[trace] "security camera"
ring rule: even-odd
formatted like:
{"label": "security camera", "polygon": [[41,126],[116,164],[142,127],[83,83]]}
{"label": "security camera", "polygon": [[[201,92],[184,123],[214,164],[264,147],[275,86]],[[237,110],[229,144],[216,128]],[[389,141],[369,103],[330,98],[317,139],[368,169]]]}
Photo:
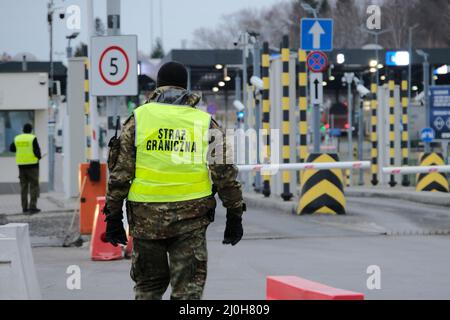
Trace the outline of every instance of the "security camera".
{"label": "security camera", "polygon": [[59,14],[59,18],[62,19],[66,18],[65,17],[65,12],[64,14],[63,12]]}
{"label": "security camera", "polygon": [[237,40],[236,42],[235,40],[233,43],[234,46],[237,46],[238,44]]}
{"label": "security camera", "polygon": [[360,83],[359,83],[356,88],[361,98],[365,98],[369,96],[371,92],[370,91],[370,90]]}
{"label": "security camera", "polygon": [[262,90],[263,88],[263,80],[260,78],[256,76],[252,76],[250,79],[251,84],[255,86],[258,90]]}
{"label": "security camera", "polygon": [[414,97],[414,101],[419,103],[423,106],[425,103],[425,98],[424,100],[425,96],[424,91],[421,92]]}
{"label": "security camera", "polygon": [[245,107],[242,102],[238,100],[234,100],[233,104],[234,106],[237,110],[237,111],[241,111],[245,109]]}

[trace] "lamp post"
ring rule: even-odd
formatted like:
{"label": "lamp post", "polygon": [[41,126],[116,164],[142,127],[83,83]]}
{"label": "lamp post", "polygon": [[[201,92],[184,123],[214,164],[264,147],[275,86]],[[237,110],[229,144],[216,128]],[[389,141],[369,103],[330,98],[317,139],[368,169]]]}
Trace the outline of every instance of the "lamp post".
{"label": "lamp post", "polygon": [[[429,93],[429,74],[430,76],[428,57],[429,59],[429,54],[420,49],[415,52],[423,58],[423,88],[424,96],[425,112],[426,126],[430,126],[430,114]],[[425,142],[425,153],[429,153],[431,148],[429,142]]]}
{"label": "lamp post", "polygon": [[377,64],[376,69],[376,79],[377,89],[379,85],[379,70],[378,66],[379,62],[379,52],[380,48],[379,43],[379,36],[386,33],[394,31],[393,30],[393,28],[389,28],[381,31],[375,31],[369,30],[364,26],[360,26],[360,29],[364,32],[365,32],[374,36],[375,40],[375,46],[376,44],[375,51]]}
{"label": "lamp post", "polygon": [[68,59],[72,57],[72,53],[71,40],[75,39],[79,34],[79,32],[75,32],[70,35],[66,36],[66,39],[68,39],[68,44],[66,49],[67,57]]}

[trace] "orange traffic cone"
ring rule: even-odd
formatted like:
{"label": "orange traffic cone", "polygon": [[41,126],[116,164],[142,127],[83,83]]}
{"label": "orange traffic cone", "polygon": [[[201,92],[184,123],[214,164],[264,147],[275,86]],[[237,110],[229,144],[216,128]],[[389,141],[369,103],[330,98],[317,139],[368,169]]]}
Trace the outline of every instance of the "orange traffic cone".
{"label": "orange traffic cone", "polygon": [[97,197],[97,202],[95,211],[93,228],[91,241],[90,246],[91,259],[95,261],[104,261],[121,259],[123,258],[122,249],[120,245],[116,247],[106,241],[105,237],[106,235],[106,226],[105,217],[103,214],[103,209],[105,205],[105,197]]}

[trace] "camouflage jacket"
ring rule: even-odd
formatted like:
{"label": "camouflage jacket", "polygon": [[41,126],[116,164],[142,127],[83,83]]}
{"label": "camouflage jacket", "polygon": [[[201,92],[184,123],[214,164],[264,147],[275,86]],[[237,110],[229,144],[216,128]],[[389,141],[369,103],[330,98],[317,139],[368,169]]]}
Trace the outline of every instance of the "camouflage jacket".
{"label": "camouflage jacket", "polygon": [[[144,239],[160,239],[176,236],[204,226],[210,223],[209,213],[216,208],[216,201],[213,195],[204,198],[192,200],[166,203],[142,203],[127,201],[127,214],[130,230],[130,234],[134,237]],[[120,216],[121,219],[123,202],[127,197],[133,178],[134,180],[136,152],[134,144],[135,138],[135,119],[131,115],[124,123],[119,140],[120,146],[115,154],[109,156],[108,163],[110,169],[106,199],[109,212],[108,217]],[[237,167],[229,162],[232,157],[232,149],[224,144],[213,156],[223,157],[224,164],[217,164],[208,160],[211,179],[225,208],[231,209],[241,207],[243,203],[241,187],[240,183],[236,180],[238,172]],[[154,91],[149,100],[166,103],[175,103],[193,107],[198,104],[200,97],[197,95],[176,87],[160,87]],[[216,122],[212,120],[210,129],[220,129]],[[224,154],[218,154],[221,149]]]}

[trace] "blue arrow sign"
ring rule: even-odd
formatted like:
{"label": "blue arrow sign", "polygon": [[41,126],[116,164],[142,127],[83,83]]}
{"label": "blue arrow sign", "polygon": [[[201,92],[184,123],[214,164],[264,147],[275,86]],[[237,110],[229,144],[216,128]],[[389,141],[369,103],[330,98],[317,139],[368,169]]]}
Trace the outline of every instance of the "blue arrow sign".
{"label": "blue arrow sign", "polygon": [[421,137],[422,141],[428,143],[433,141],[435,137],[435,132],[432,128],[426,127],[428,128],[423,128],[421,131]]}
{"label": "blue arrow sign", "polygon": [[322,51],[333,51],[333,19],[317,19],[305,18],[301,20],[301,49],[307,51],[317,50]]}

